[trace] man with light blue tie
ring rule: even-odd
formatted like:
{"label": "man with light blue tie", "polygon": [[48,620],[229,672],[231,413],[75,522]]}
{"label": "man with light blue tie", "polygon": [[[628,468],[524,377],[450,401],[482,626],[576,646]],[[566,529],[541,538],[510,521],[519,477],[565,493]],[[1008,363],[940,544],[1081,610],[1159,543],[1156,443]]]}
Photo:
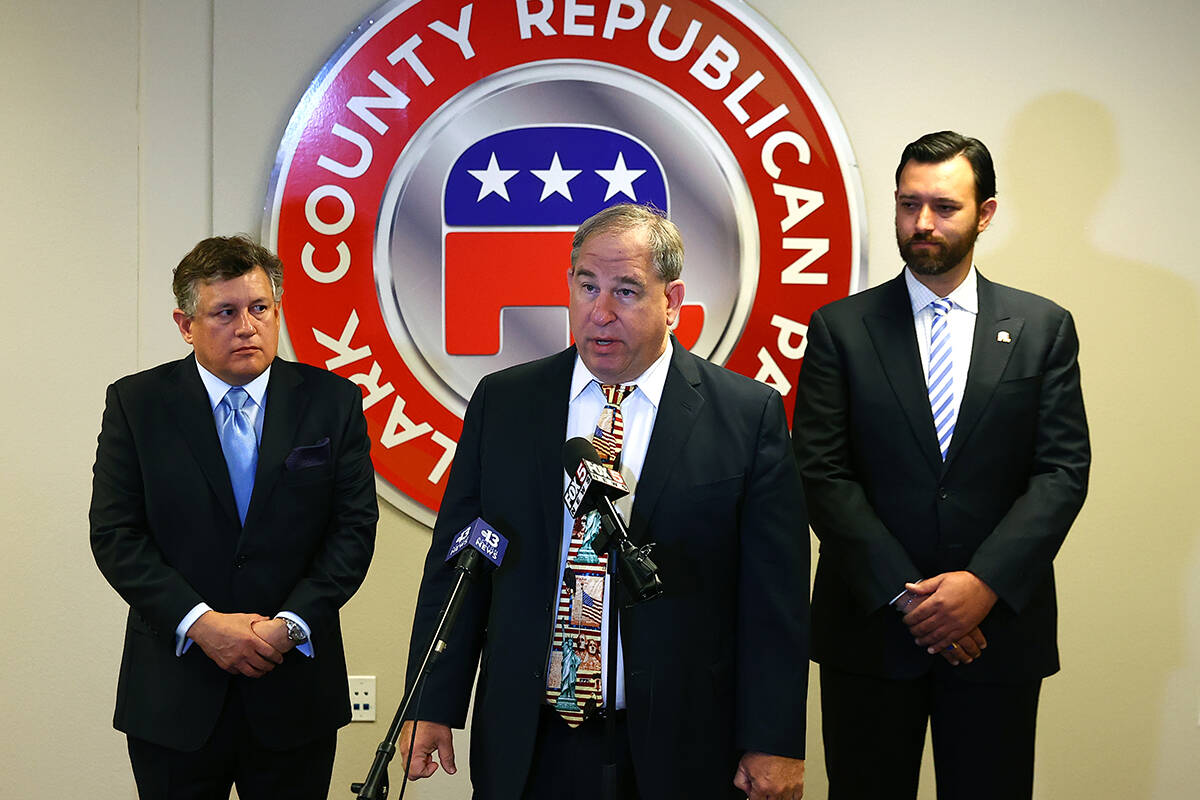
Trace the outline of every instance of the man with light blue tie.
{"label": "man with light blue tie", "polygon": [[227,798],[234,783],[241,798],[325,798],[328,789],[338,728],[350,719],[338,610],[362,583],[373,551],[377,506],[361,392],[355,385],[326,371],[277,358],[283,271],[279,258],[247,237],[211,237],[193,248],[174,271],[175,320],[193,355],[122,379],[109,387],[97,452],[90,517],[92,551],[104,576],[130,605],[113,726],[125,733],[140,798]]}
{"label": "man with light blue tie", "polygon": [[792,436],[821,553],[812,594],[812,659],[820,664],[823,729],[830,799],[908,800],[916,797],[927,724],[931,725],[938,800],[1031,797],[1036,717],[1041,680],[1059,669],[1053,560],[1085,498],[1090,460],[1088,430],[1081,393],[1077,337],[1070,313],[1046,299],[988,281],[974,268],[974,244],[996,214],[996,180],[990,153],[979,140],[946,131],[924,136],[906,146],[896,172],[895,233],[906,267],[894,280],[820,308],[812,317],[799,384]]}

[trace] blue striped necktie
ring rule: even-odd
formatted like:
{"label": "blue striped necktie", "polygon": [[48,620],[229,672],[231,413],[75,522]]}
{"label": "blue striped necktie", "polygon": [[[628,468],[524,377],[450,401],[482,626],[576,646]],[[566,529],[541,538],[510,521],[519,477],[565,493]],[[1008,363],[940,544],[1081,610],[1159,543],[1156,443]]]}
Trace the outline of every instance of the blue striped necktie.
{"label": "blue striped necktie", "polygon": [[955,426],[954,390],[952,374],[953,363],[947,317],[953,303],[944,297],[929,303],[934,315],[931,323],[928,380],[928,392],[941,458],[945,460]]}
{"label": "blue striped necktie", "polygon": [[243,387],[232,387],[222,400],[221,405],[224,415],[219,428],[219,437],[231,480],[240,521],[244,524],[254,482],[258,451],[256,434],[244,406],[249,400],[249,396]]}

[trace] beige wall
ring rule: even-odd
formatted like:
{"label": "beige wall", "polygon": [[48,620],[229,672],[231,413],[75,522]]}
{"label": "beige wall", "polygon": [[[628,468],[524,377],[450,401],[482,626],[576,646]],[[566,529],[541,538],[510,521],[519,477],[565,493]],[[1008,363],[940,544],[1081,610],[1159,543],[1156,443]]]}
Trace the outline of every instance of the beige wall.
{"label": "beige wall", "polygon": [[[1064,672],[1045,684],[1039,735],[1037,797],[1067,800],[1102,797],[1189,798],[1200,784],[1200,551],[1196,518],[1197,354],[1196,290],[1200,280],[1188,200],[1200,179],[1192,138],[1200,127],[1200,57],[1194,43],[1200,9],[1192,0],[958,3],[953,10],[893,2],[758,0],[752,4],[788,36],[824,84],[842,116],[859,161],[867,198],[872,284],[899,270],[891,232],[892,169],[901,145],[925,131],[950,126],[986,140],[997,158],[1001,202],[998,220],[982,242],[977,261],[990,277],[1049,295],[1076,312],[1083,346],[1081,358],[1095,454],[1091,497],[1058,559]],[[6,390],[0,394],[0,636],[1,796],[133,797],[122,737],[109,728],[124,606],[95,570],[85,539],[90,470],[105,385],[114,378],[185,352],[170,322],[169,270],[193,242],[210,232],[257,231],[275,146],[293,106],[325,58],[375,2],[298,0],[65,0],[54,5],[0,0],[0,151],[4,166],[0,211],[6,297],[0,324]],[[428,533],[388,507],[381,520],[378,552],[367,582],[344,612],[351,671],[378,675],[381,709],[398,703],[412,601]],[[332,796],[363,775],[387,724],[352,724],[341,737]],[[810,712],[809,797],[825,796],[816,701]],[[464,776],[417,784],[412,797],[468,797]]]}

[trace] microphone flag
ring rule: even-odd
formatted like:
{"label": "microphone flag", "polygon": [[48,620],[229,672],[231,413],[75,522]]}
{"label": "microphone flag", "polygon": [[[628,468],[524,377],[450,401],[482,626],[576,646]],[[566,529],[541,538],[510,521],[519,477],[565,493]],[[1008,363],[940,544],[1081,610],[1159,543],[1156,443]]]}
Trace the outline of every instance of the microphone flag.
{"label": "microphone flag", "polygon": [[509,541],[496,531],[486,522],[480,518],[477,518],[455,536],[445,560],[449,561],[465,549],[469,547],[488,559],[493,565],[498,567],[501,563]]}

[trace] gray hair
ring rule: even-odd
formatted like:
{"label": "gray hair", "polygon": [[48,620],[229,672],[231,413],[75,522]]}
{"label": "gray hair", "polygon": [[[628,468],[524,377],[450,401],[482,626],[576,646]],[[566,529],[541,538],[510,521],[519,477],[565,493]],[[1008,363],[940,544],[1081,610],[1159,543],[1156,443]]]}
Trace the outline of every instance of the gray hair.
{"label": "gray hair", "polygon": [[653,265],[659,277],[668,283],[678,279],[681,274],[683,265],[684,247],[678,228],[666,217],[665,213],[650,205],[623,203],[610,206],[598,212],[583,222],[576,231],[572,242],[571,261],[572,270],[576,267],[581,248],[587,239],[596,234],[642,229],[647,232]]}

